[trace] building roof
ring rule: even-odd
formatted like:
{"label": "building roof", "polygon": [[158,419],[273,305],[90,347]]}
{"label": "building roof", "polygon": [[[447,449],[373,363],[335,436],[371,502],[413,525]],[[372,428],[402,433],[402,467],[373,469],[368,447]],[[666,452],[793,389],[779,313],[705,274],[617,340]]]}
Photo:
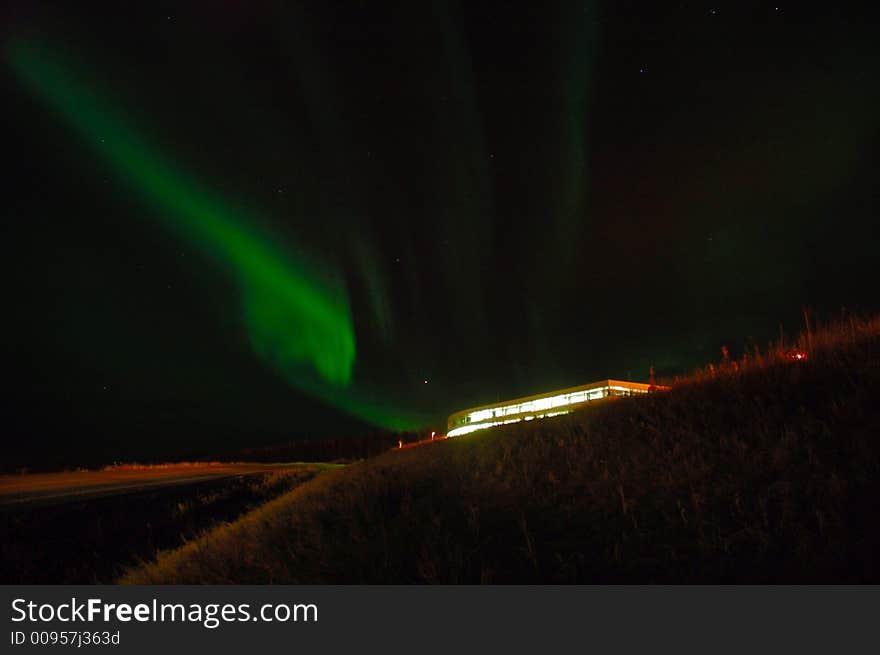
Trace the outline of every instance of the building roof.
{"label": "building roof", "polygon": [[[468,408],[455,412],[448,417],[448,421],[452,422],[453,418],[481,410],[501,407],[559,395],[567,394],[594,389],[615,386],[627,388],[646,392],[652,390],[652,386],[646,383],[630,382],[610,379],[606,379],[587,384],[560,389],[528,396],[515,398]],[[662,390],[666,388],[654,384],[653,389]]]}

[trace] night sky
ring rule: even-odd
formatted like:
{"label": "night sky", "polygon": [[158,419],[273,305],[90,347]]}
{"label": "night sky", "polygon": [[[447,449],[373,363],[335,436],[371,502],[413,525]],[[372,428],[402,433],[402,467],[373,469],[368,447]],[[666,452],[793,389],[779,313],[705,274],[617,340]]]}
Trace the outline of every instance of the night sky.
{"label": "night sky", "polygon": [[460,408],[607,378],[646,380],[650,366],[670,377],[717,358],[723,343],[736,353],[798,328],[803,306],[820,315],[880,309],[876,276],[880,46],[878,18],[826,3],[671,2],[579,2],[45,3],[9,2],[0,11],[4,127],[4,358],[9,386],[2,396],[6,447],[31,458],[89,450],[109,459],[194,452],[387,429],[445,429],[445,416]]}

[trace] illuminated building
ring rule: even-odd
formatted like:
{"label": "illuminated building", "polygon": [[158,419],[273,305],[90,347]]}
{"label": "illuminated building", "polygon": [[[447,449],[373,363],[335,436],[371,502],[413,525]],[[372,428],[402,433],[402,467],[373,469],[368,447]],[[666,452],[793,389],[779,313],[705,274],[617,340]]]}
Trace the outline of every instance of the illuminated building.
{"label": "illuminated building", "polygon": [[589,384],[462,410],[449,416],[447,436],[451,437],[463,435],[479,430],[500,425],[565,414],[593,403],[610,400],[621,397],[641,395],[656,390],[664,390],[668,387],[614,380],[602,380]]}

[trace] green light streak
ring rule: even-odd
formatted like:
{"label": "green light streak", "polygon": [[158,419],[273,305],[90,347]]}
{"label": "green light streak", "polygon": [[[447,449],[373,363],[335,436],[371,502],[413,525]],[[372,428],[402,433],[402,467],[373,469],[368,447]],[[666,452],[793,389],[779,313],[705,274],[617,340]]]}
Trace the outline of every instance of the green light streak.
{"label": "green light streak", "polygon": [[[565,330],[557,317],[565,317],[572,293],[576,293],[578,251],[589,220],[588,211],[589,174],[588,165],[588,116],[594,54],[599,36],[597,26],[598,10],[597,3],[587,2],[564,4],[558,12],[559,25],[558,52],[554,69],[559,74],[548,87],[548,115],[552,117],[552,137],[556,144],[552,150],[558,158],[553,164],[553,176],[547,181],[550,192],[547,202],[546,223],[540,233],[541,242],[533,246],[534,255],[533,272],[524,282],[528,297],[533,300],[528,306],[528,317],[537,360],[549,375],[561,376],[566,364],[558,359],[558,335]],[[554,252],[551,259],[543,255],[547,252]]]}
{"label": "green light streak", "polygon": [[377,426],[394,429],[411,429],[418,421],[364,400],[351,386],[356,352],[355,337],[347,293],[340,277],[306,271],[306,256],[279,248],[252,227],[253,223],[229,208],[227,203],[173,166],[120,119],[92,88],[48,49],[24,40],[11,40],[5,50],[7,62],[21,81],[65,120],[88,145],[100,153],[112,166],[116,175],[154,207],[156,220],[222,265],[238,283],[242,293],[244,320],[255,352],[295,387]]}

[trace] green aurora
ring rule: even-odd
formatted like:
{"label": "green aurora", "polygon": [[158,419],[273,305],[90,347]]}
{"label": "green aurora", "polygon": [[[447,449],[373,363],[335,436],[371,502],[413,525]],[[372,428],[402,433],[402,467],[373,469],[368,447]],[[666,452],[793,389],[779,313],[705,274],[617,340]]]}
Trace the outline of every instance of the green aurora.
{"label": "green aurora", "polygon": [[411,430],[421,426],[420,418],[387,407],[353,385],[356,339],[347,292],[341,277],[325,270],[317,274],[307,254],[274,244],[267,235],[252,227],[253,221],[230,208],[230,204],[175,167],[120,118],[92,85],[82,82],[82,77],[49,48],[24,40],[10,40],[5,51],[8,64],[22,82],[57,113],[91,147],[110,163],[115,175],[156,209],[152,214],[162,225],[222,266],[237,283],[240,290],[244,322],[255,353],[296,388],[373,425],[392,430]]}

